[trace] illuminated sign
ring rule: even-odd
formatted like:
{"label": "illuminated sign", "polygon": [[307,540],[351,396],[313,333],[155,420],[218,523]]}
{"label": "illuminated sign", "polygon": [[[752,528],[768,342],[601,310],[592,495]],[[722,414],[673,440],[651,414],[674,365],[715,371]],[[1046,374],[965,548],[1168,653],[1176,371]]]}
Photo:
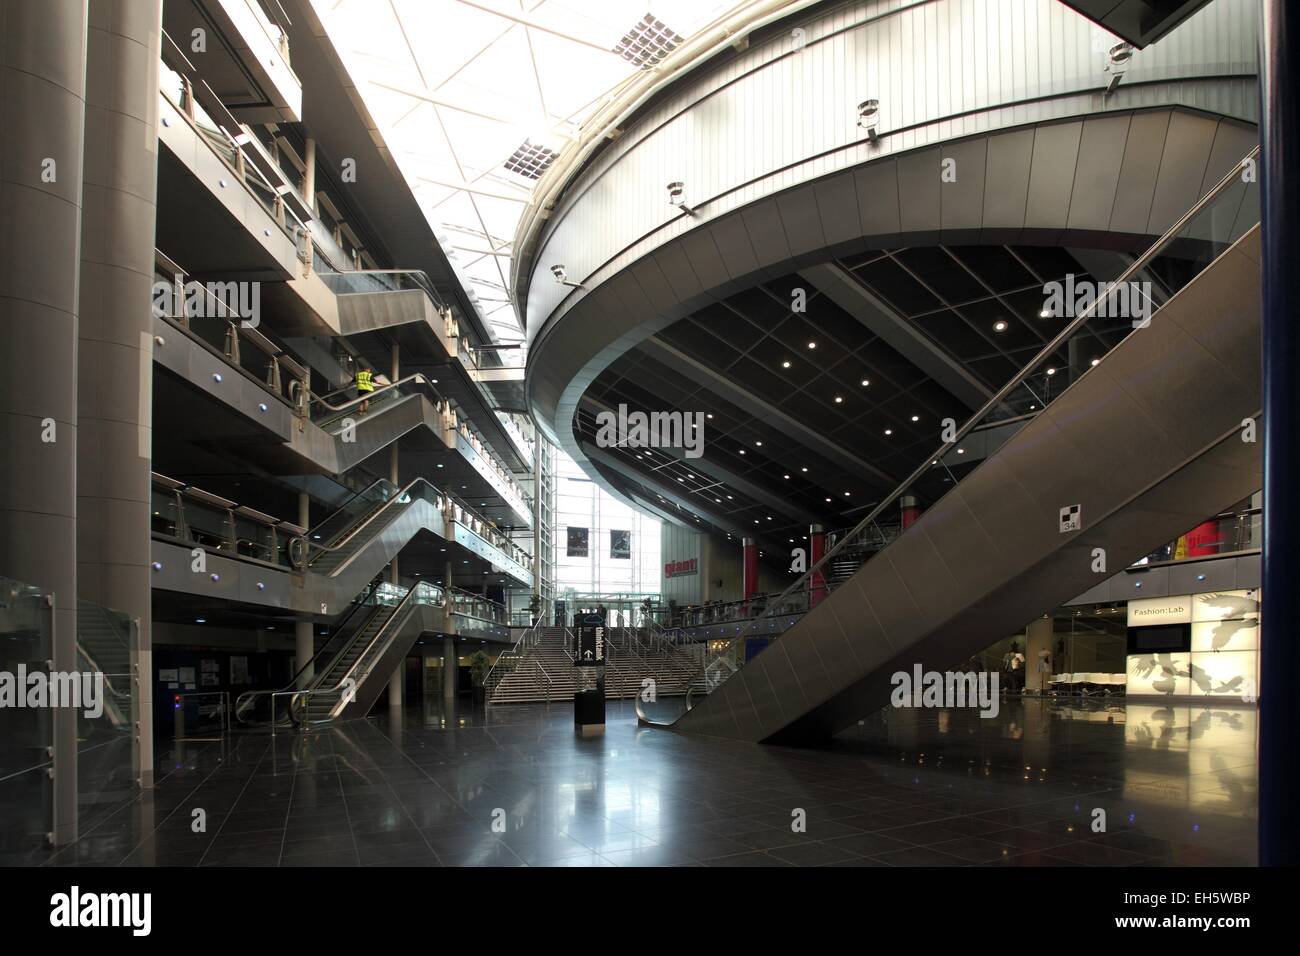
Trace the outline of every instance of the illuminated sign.
{"label": "illuminated sign", "polygon": [[665,578],[693,575],[698,572],[698,559],[694,558],[684,560],[667,562],[664,566],[664,574]]}

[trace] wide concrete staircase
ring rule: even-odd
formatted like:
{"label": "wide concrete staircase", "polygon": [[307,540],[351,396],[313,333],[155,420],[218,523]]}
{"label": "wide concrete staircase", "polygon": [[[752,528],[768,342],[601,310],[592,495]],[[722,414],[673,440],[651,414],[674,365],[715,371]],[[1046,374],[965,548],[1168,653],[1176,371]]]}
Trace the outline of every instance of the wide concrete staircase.
{"label": "wide concrete staircase", "polygon": [[[487,702],[493,704],[572,700],[577,689],[579,675],[571,656],[572,633],[561,627],[541,627],[527,631],[513,649],[502,654],[487,681]],[[701,660],[688,649],[670,646],[648,630],[632,628],[609,628],[607,632],[606,651],[605,690],[607,698],[629,698],[641,693],[645,679],[653,679],[656,696],[682,695],[700,671]]]}

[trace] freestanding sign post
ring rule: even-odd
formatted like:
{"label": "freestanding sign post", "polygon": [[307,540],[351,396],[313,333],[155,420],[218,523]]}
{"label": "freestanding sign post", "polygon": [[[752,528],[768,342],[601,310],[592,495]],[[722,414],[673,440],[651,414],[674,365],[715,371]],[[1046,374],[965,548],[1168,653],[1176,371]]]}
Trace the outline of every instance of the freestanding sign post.
{"label": "freestanding sign post", "polygon": [[574,704],[575,730],[581,737],[602,736],[605,729],[605,691],[604,682],[606,658],[605,654],[606,628],[604,615],[597,613],[575,614],[575,645],[573,649],[573,662],[578,671],[578,687],[575,693]]}

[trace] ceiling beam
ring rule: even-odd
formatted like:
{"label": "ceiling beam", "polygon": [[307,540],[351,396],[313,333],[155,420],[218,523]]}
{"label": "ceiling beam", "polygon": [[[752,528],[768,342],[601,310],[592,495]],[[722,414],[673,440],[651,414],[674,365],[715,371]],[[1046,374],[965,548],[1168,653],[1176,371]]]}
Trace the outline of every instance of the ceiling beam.
{"label": "ceiling beam", "polygon": [[642,352],[715,395],[773,426],[791,440],[800,444],[850,472],[888,488],[894,487],[899,479],[853,454],[836,442],[757,395],[724,374],[704,365],[655,335],[637,345]]}
{"label": "ceiling beam", "polygon": [[956,360],[933,342],[911,323],[859,282],[855,275],[837,263],[829,262],[799,270],[799,275],[812,284],[828,298],[970,409],[980,409],[993,394]]}
{"label": "ceiling beam", "polygon": [[[823,518],[797,505],[787,496],[780,495],[752,482],[722,465],[703,458],[687,458],[682,448],[655,446],[655,450],[737,491],[758,503],[807,524],[821,522]],[[580,406],[585,407],[594,414],[601,412],[616,414],[616,409],[585,394],[580,401]],[[707,443],[707,428],[705,439]]]}

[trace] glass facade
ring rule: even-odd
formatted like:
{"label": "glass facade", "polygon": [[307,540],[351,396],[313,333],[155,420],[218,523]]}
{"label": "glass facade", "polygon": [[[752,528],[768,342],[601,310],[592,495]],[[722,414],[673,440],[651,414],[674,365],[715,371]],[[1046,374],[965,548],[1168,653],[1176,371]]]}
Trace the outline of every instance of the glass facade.
{"label": "glass facade", "polygon": [[555,568],[557,593],[572,591],[584,594],[660,594],[660,521],[637,511],[610,495],[589,479],[567,455],[556,451]]}

